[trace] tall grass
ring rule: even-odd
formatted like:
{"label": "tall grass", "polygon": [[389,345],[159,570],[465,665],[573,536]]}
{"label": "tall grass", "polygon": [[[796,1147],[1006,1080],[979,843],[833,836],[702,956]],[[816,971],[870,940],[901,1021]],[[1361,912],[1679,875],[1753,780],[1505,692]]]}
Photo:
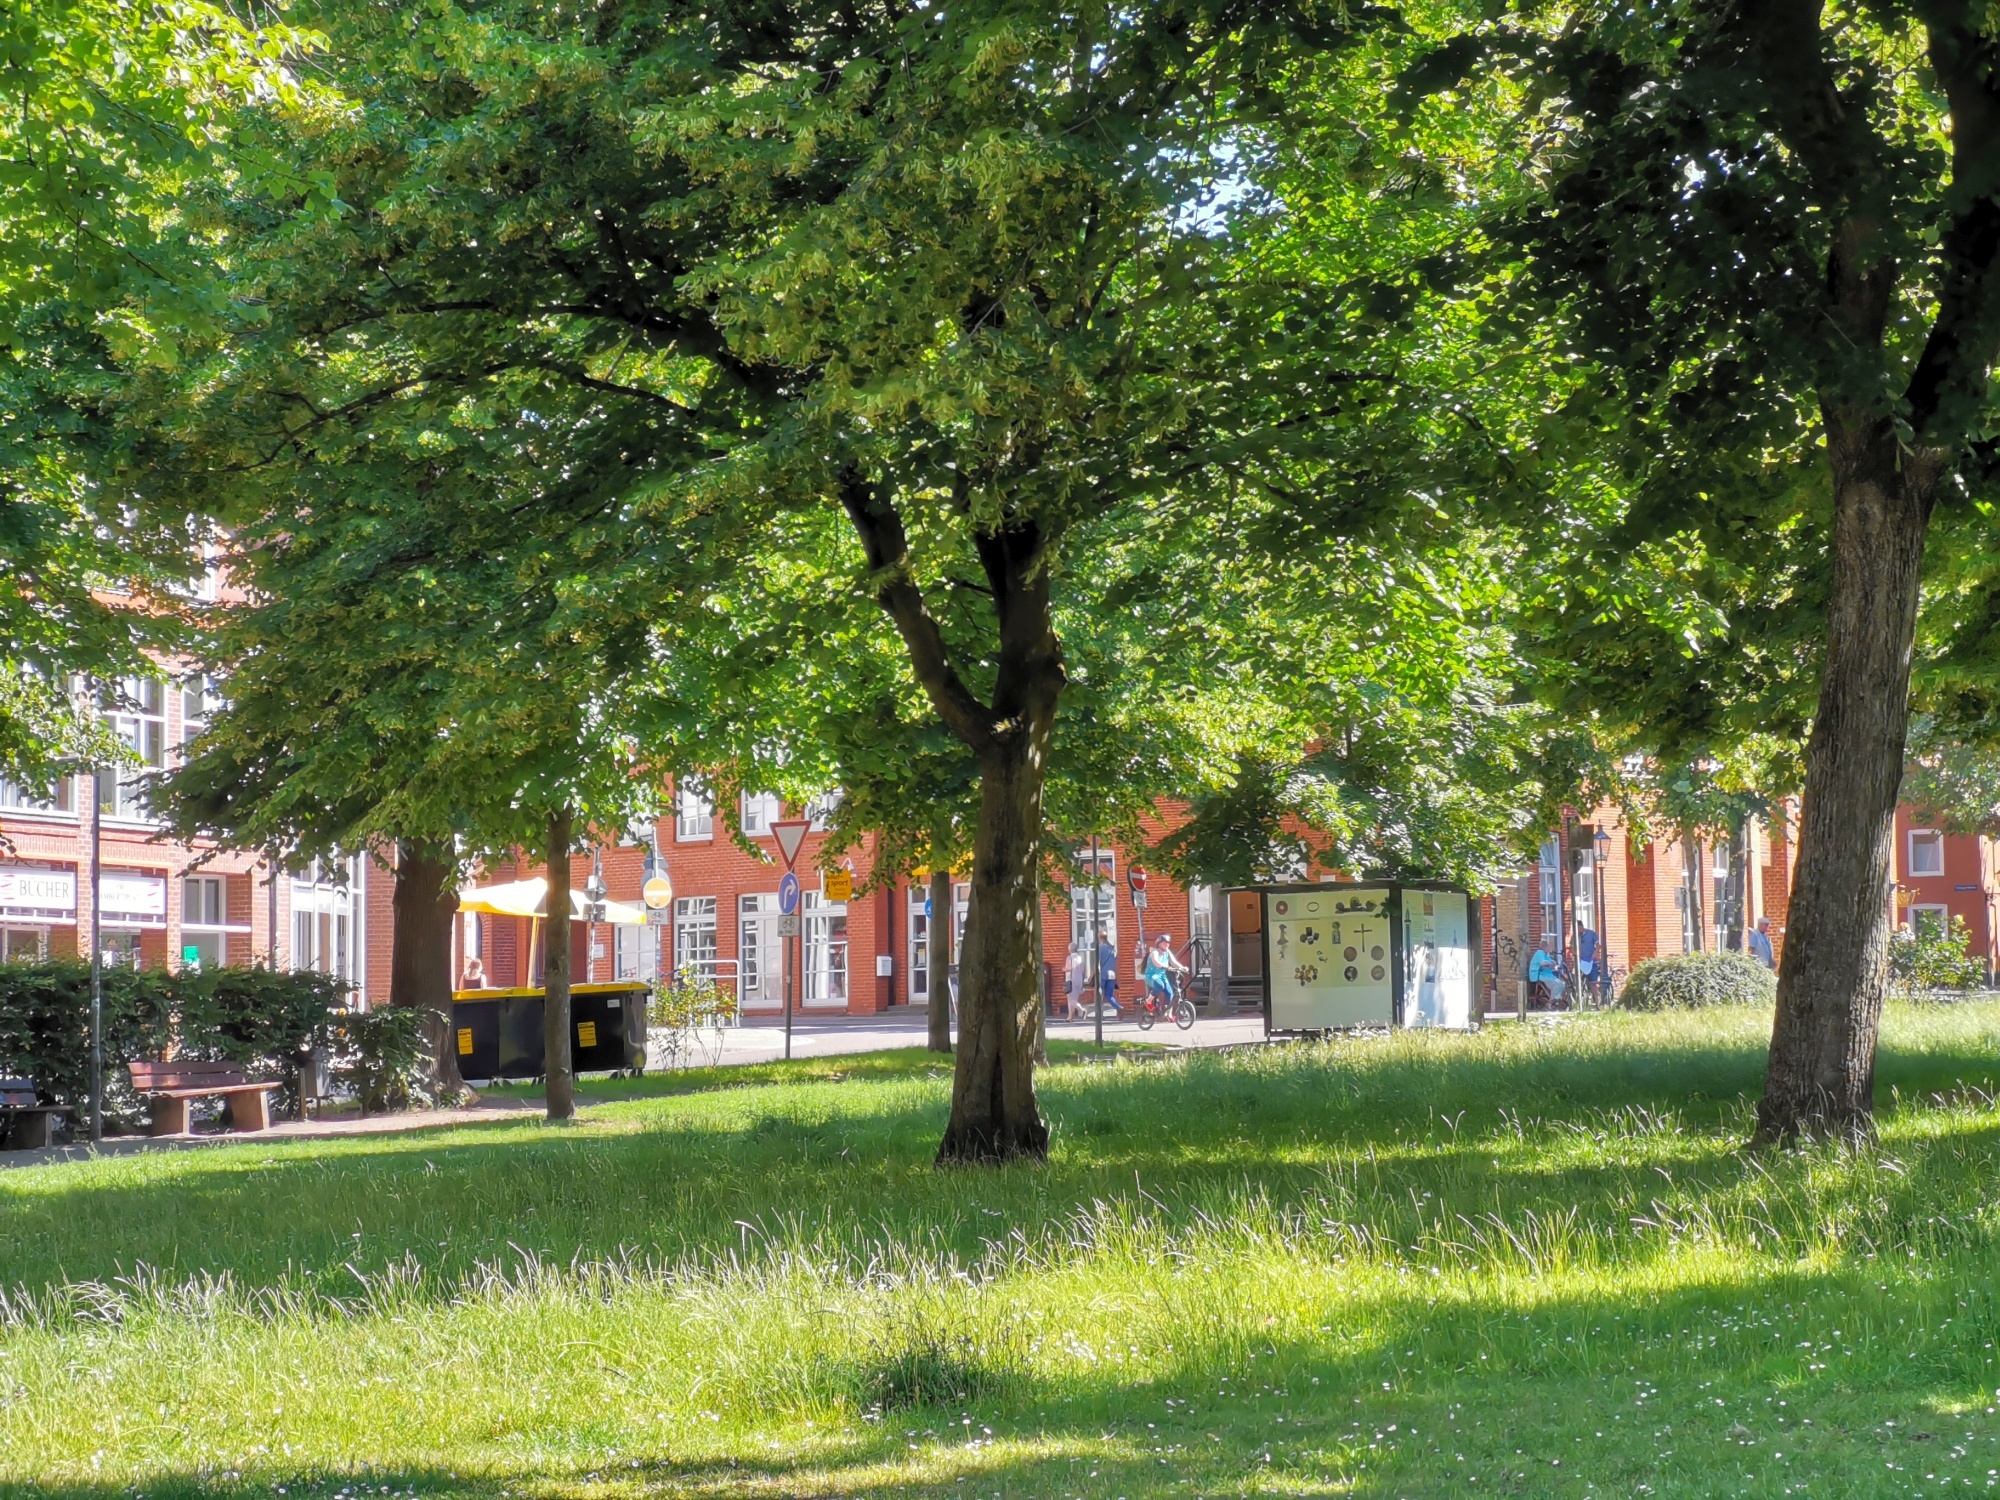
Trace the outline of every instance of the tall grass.
{"label": "tall grass", "polygon": [[1048,1167],[940,1173],[927,1166],[949,1083],[922,1053],[871,1065],[866,1078],[730,1088],[666,1079],[565,1129],[511,1122],[411,1138],[229,1147],[0,1173],[0,1481],[37,1494],[480,1494],[1757,1494],[1870,1495],[2000,1483],[1998,1213],[2000,1006],[1892,1009],[1885,1032],[1882,1142],[1758,1157],[1743,1153],[1768,1013],[1614,1016],[1456,1037],[1401,1036],[1043,1075],[1057,1146]]}

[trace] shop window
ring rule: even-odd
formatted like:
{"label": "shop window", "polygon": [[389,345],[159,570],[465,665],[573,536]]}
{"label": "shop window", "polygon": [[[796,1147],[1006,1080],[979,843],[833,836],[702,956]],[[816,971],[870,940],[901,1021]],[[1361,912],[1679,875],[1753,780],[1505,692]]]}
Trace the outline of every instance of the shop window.
{"label": "shop window", "polygon": [[361,973],[361,917],[362,883],[359,859],[313,861],[292,879],[292,968],[335,974],[358,987]]}
{"label": "shop window", "polygon": [[638,926],[621,925],[615,928],[614,968],[616,979],[655,982],[659,977],[660,927],[652,925]]}
{"label": "shop window", "polygon": [[37,962],[47,958],[49,950],[49,929],[45,927],[8,926],[0,928],[0,962]]}

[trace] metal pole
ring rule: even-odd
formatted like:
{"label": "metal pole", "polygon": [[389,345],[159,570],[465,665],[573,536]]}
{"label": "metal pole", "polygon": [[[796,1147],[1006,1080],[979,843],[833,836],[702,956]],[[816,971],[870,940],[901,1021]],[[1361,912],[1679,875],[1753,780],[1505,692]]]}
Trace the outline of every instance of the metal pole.
{"label": "metal pole", "polygon": [[1103,1041],[1103,1017],[1104,989],[1100,960],[1102,936],[1100,905],[1101,889],[1098,838],[1094,833],[1091,842],[1091,864],[1089,874],[1091,885],[1091,923],[1090,946],[1094,996],[1094,1026],[1095,1044],[1101,1048]]}
{"label": "metal pole", "polygon": [[103,1010],[101,920],[101,819],[103,788],[103,769],[94,767],[92,773],[90,907],[89,933],[91,989],[90,1004],[89,1139],[94,1142],[102,1140],[103,1131]]}
{"label": "metal pole", "polygon": [[794,942],[800,946],[802,962],[802,909],[803,903],[801,894],[800,909],[793,914],[794,921],[798,924],[798,932],[791,941],[783,942],[784,964],[786,970],[784,990],[785,1002],[785,1059],[790,1061],[792,1054],[793,986],[799,964],[793,960]]}

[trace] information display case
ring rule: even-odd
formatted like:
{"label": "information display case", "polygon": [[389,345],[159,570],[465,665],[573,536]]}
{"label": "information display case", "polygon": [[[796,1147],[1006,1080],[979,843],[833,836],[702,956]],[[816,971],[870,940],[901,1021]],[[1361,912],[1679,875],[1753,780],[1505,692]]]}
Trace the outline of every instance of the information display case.
{"label": "information display case", "polygon": [[1418,1027],[1469,1029],[1473,1023],[1475,908],[1464,889],[1426,883],[1366,882],[1254,887],[1262,912],[1264,1011],[1267,1034],[1301,1034],[1361,1028]]}

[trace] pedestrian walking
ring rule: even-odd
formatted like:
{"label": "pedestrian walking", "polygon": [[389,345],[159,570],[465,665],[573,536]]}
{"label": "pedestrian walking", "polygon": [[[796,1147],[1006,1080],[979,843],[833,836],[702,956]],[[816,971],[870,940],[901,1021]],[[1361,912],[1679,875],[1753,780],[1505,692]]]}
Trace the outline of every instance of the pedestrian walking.
{"label": "pedestrian walking", "polygon": [[1748,938],[1749,952],[1769,969],[1775,971],[1777,967],[1770,935],[1770,923],[1768,918],[1759,918]]}

